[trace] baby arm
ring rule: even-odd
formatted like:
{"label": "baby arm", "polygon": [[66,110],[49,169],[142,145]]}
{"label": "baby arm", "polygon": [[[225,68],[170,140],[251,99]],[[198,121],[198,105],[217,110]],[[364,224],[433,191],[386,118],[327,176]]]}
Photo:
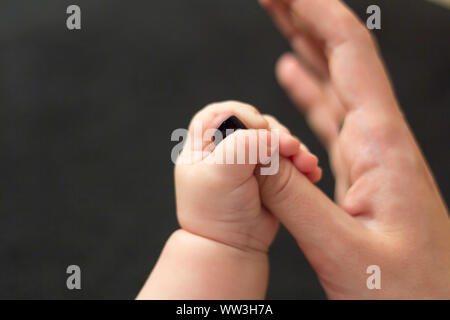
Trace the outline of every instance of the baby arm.
{"label": "baby arm", "polygon": [[[175,168],[177,213],[181,228],[170,237],[154,269],[137,299],[264,299],[266,292],[269,268],[267,252],[275,236],[278,226],[278,222],[271,213],[262,206],[259,194],[258,182],[255,176],[262,162],[259,151],[256,163],[250,163],[248,155],[244,164],[217,164],[217,160],[241,147],[249,154],[249,141],[256,135],[260,147],[259,132],[279,129],[279,141],[276,150],[270,138],[266,141],[268,149],[292,160],[298,170],[304,173],[312,182],[320,179],[321,172],[317,165],[317,158],[304,148],[297,139],[290,135],[289,131],[280,125],[272,117],[264,116],[251,106],[235,102],[227,102],[209,106],[199,112],[191,123],[189,130],[189,136]],[[216,129],[232,116],[239,118],[248,130],[239,130],[227,137],[215,146],[211,135],[206,134],[209,129]],[[202,133],[196,135],[195,129]]]}

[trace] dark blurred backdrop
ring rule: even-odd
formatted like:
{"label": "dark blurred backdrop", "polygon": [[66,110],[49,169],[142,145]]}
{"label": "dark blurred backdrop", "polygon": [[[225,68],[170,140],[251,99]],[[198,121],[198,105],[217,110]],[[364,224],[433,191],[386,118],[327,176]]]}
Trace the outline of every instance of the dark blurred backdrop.
{"label": "dark blurred backdrop", "polygon": [[[121,298],[130,299],[135,297],[155,262],[166,239],[176,228],[171,152],[170,134],[176,128],[185,127],[195,112],[210,102],[231,99],[241,100],[253,104],[264,112],[274,114],[319,155],[325,171],[320,187],[331,196],[334,187],[325,152],[275,81],[273,67],[277,58],[289,48],[255,0],[174,0],[168,1],[66,0],[1,0],[0,9],[0,298]],[[450,45],[450,11],[421,0],[355,0],[347,2],[363,18],[368,5],[376,3],[382,8],[382,30],[375,32],[403,109],[434,172],[447,203],[450,195],[449,175]],[[282,229],[271,250],[271,275],[268,298],[281,299],[326,298],[314,274],[292,238]],[[66,29],[66,7],[75,3],[82,8],[82,30],[74,32]],[[66,287],[66,267],[75,263],[82,268],[82,291],[69,291]]]}

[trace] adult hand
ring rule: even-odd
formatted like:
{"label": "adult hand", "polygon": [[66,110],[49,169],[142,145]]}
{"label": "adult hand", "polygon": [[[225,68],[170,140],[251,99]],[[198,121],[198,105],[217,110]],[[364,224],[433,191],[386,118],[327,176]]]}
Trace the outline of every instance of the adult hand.
{"label": "adult hand", "polygon": [[[327,148],[336,181],[335,204],[293,167],[288,160],[280,162],[282,177],[263,176],[260,180],[262,198],[265,206],[278,217],[293,235],[317,274],[329,298],[450,298],[450,221],[447,210],[424,158],[400,110],[382,62],[378,55],[376,45],[368,30],[344,4],[337,0],[260,0],[261,4],[266,8],[282,32],[290,41],[295,53],[282,56],[277,65],[277,76],[281,85],[306,117],[312,128]],[[378,265],[381,270],[381,290],[369,290],[365,282],[369,276],[366,272],[369,265]]]}

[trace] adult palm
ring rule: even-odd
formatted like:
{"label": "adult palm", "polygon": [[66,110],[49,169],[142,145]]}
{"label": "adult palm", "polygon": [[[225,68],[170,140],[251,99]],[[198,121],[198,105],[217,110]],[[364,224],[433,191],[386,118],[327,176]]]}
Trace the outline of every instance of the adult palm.
{"label": "adult palm", "polygon": [[[262,177],[260,181],[264,205],[280,219],[294,236],[315,270],[329,298],[450,298],[450,223],[448,212],[424,158],[401,112],[370,32],[344,4],[337,0],[265,0],[260,3],[266,8],[282,32],[290,41],[295,53],[282,56],[277,64],[277,78],[294,102],[305,114],[312,128],[327,147],[336,181],[335,204],[293,169],[289,161],[282,161],[284,178]],[[382,276],[382,289],[370,290],[367,286],[367,268],[371,265],[379,265]]]}

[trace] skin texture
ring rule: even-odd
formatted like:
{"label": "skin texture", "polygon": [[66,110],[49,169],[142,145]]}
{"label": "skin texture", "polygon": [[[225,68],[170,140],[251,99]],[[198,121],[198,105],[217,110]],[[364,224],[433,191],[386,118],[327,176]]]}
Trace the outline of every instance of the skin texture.
{"label": "skin texture", "polygon": [[[196,115],[190,125],[189,136],[175,167],[175,176],[177,211],[178,220],[182,229],[174,233],[168,241],[153,272],[138,297],[140,299],[261,299],[265,297],[268,278],[268,262],[267,253],[278,229],[278,220],[262,205],[257,177],[259,170],[256,164],[237,164],[219,164],[207,162],[221,152],[229,152],[243,145],[248,155],[249,143],[239,142],[241,137],[248,137],[257,130],[280,130],[279,139],[279,153],[292,164],[294,169],[308,180],[314,182],[320,179],[321,173],[317,160],[306,148],[272,117],[261,115],[254,107],[237,102],[229,101],[208,106]],[[231,115],[237,116],[249,130],[239,130],[229,136],[215,147],[207,130],[218,128],[221,123]],[[195,128],[199,128],[200,134],[195,136]],[[202,153],[206,150],[213,151],[209,154]],[[271,147],[271,139],[266,146]],[[264,162],[258,159],[259,165]],[[193,163],[186,162],[193,159]]]}
{"label": "skin texture", "polygon": [[[195,116],[194,121],[200,120],[206,128],[216,127],[231,114],[237,115],[251,129],[280,128],[286,133],[280,142],[280,169],[276,176],[255,176],[253,166],[204,166],[202,157],[193,167],[176,166],[177,212],[181,227],[168,241],[158,262],[138,298],[237,299],[264,298],[267,284],[268,265],[266,252],[275,235],[278,220],[288,228],[316,272],[329,298],[334,299],[450,299],[450,222],[447,209],[431,173],[399,107],[374,41],[367,29],[343,3],[337,0],[260,0],[262,5],[272,17],[284,36],[291,42],[294,52],[281,56],[275,71],[280,84],[305,116],[314,131],[327,148],[336,182],[335,203],[311,183],[320,179],[321,172],[315,157],[306,151],[300,152],[299,144],[274,118],[262,116],[252,107],[234,102],[210,106]],[[381,270],[381,290],[369,290],[366,285],[367,267],[377,264]],[[191,150],[189,140],[185,150]]]}
{"label": "skin texture", "polygon": [[[327,148],[336,181],[335,204],[319,190],[295,172],[288,161],[281,162],[280,172],[285,173],[284,177],[264,177],[260,179],[261,195],[265,206],[275,214],[290,231],[315,270],[329,298],[351,299],[380,298],[386,299],[429,298],[450,299],[450,222],[447,209],[425,160],[401,112],[374,41],[367,29],[344,4],[336,0],[265,0],[260,2],[292,45],[294,52],[281,56],[276,68],[277,80],[308,120],[312,128]],[[371,265],[380,265],[382,278],[381,290],[368,290],[366,268]]]}

